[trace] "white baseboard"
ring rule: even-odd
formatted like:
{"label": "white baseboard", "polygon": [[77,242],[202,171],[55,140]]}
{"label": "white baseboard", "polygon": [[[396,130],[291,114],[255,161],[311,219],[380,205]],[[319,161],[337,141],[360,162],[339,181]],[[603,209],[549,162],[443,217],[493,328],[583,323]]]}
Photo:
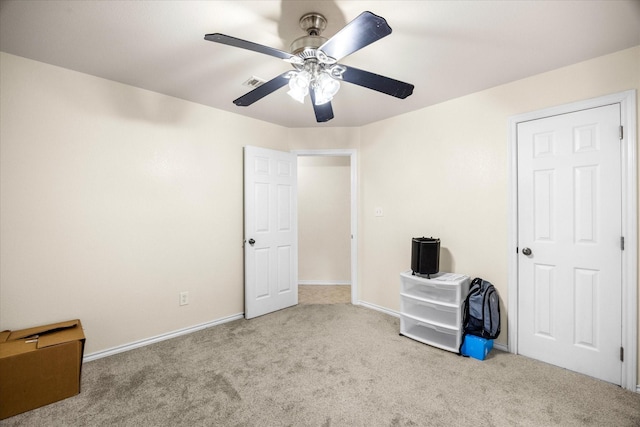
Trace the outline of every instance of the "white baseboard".
{"label": "white baseboard", "polygon": [[[195,332],[200,330],[219,325],[236,320],[244,318],[244,313],[239,313],[234,315],[185,328],[137,341],[127,344],[88,354],[83,357],[83,363],[89,362],[95,360],[149,345],[155,343]],[[354,305],[362,305],[368,308],[376,310],[395,317],[399,317],[399,313],[374,304],[359,301]],[[323,286],[328,283],[322,282]]]}
{"label": "white baseboard", "polygon": [[357,305],[361,305],[367,308],[371,309],[390,315],[394,317],[400,317],[400,313],[396,311],[374,304],[363,301],[358,301]]}
{"label": "white baseboard", "polygon": [[92,353],[83,357],[83,363],[95,360],[131,350],[148,345],[173,338],[195,332],[200,330],[219,325],[232,321],[244,318],[244,313],[241,313],[193,326],[167,333],[148,338],[131,343]]}
{"label": "white baseboard", "polygon": [[504,352],[509,352],[509,348],[508,346],[504,344],[498,343],[494,341],[494,345],[492,346],[497,349]]}
{"label": "white baseboard", "polygon": [[301,285],[351,285],[351,281],[319,280],[298,280],[298,284]]}

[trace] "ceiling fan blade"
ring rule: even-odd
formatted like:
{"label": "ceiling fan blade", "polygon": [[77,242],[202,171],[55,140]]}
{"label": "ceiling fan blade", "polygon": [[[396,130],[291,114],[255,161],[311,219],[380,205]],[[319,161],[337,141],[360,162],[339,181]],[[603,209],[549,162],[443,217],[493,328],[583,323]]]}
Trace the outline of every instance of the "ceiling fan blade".
{"label": "ceiling fan blade", "polygon": [[355,68],[345,66],[346,70],[342,75],[342,80],[399,98],[404,99],[413,93],[414,85],[376,74]]}
{"label": "ceiling fan blade", "polygon": [[218,33],[204,35],[205,40],[245,49],[272,56],[282,59],[290,61],[297,57],[287,52],[252,42],[240,39],[230,36]]}
{"label": "ceiling fan blade", "polygon": [[287,77],[290,72],[288,71],[274,78],[233,101],[234,104],[238,106],[248,106],[268,95],[286,85],[289,83],[289,78]]}
{"label": "ceiling fan blade", "polygon": [[339,61],[342,58],[390,34],[392,31],[385,19],[370,12],[365,11],[349,23],[320,47],[319,49],[329,56]]}
{"label": "ceiling fan blade", "polygon": [[313,89],[314,88],[310,88],[309,92],[311,100],[314,110],[317,122],[319,123],[328,121],[334,118],[332,106],[330,101],[320,105],[315,105],[315,93]]}

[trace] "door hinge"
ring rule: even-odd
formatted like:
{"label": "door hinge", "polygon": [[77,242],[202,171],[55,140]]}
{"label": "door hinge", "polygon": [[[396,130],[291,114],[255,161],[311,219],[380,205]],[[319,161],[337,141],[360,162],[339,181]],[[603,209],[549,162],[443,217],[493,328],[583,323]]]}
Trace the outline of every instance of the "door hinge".
{"label": "door hinge", "polygon": [[623,127],[621,124],[619,127],[619,139],[622,140],[624,135],[623,131]]}
{"label": "door hinge", "polygon": [[622,347],[620,347],[620,361],[623,362],[624,360],[624,348]]}
{"label": "door hinge", "polygon": [[621,236],[620,240],[621,250],[625,251],[624,250],[625,241],[624,236]]}

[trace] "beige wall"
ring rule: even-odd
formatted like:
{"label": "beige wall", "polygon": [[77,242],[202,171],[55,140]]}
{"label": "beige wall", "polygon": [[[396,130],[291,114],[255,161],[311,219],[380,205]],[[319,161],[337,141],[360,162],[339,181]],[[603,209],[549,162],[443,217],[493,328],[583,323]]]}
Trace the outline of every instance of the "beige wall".
{"label": "beige wall", "polygon": [[344,128],[329,128],[315,127],[313,128],[295,128],[287,129],[289,143],[292,150],[315,150],[338,149],[358,149],[361,138],[361,129],[352,127]]}
{"label": "beige wall", "polygon": [[299,156],[298,161],[298,186],[299,278],[301,282],[310,281],[319,284],[349,284],[351,279],[350,254],[350,157],[326,156],[321,157],[309,156]]}
{"label": "beige wall", "polygon": [[[0,144],[0,329],[19,328],[72,318],[81,318],[87,337],[87,354],[243,312],[242,146],[249,144],[288,150],[286,129],[192,103],[3,53],[0,59],[1,127]],[[190,291],[190,305],[178,306],[179,291]]]}
{"label": "beige wall", "polygon": [[[410,267],[410,237],[429,234],[442,239],[441,269],[485,277],[499,288],[507,316],[507,118],[529,111],[640,87],[640,46],[617,53],[511,83],[360,128],[285,129],[210,108],[6,54],[0,58],[0,328],[15,328],[76,317],[82,318],[88,336],[87,354],[242,312],[242,145],[252,144],[278,149],[358,148],[359,190],[359,299],[396,311],[399,307],[399,272]],[[184,308],[177,305],[179,291],[189,290],[192,302]],[[373,215],[376,206],[384,208],[384,217]],[[505,343],[507,335],[505,318],[500,342]]]}
{"label": "beige wall", "polygon": [[[508,191],[507,124],[510,117],[518,114],[631,89],[640,89],[640,46],[630,49],[477,93],[363,127],[359,152],[362,174],[361,178],[360,271],[362,300],[395,310],[399,310],[398,273],[410,267],[410,237],[424,235],[438,237],[442,240],[441,271],[452,271],[485,278],[493,283],[499,291],[503,305],[502,333],[497,342],[505,344],[507,339],[507,253]],[[373,217],[376,205],[384,208],[385,217]]]}

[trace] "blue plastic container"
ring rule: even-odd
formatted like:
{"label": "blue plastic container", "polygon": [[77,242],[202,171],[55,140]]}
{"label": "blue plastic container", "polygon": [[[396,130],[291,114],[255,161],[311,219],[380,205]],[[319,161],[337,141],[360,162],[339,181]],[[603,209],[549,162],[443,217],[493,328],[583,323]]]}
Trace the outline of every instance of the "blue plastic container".
{"label": "blue plastic container", "polygon": [[461,349],[461,354],[480,360],[484,360],[487,356],[493,347],[493,340],[487,339],[472,335],[466,335],[464,342]]}

